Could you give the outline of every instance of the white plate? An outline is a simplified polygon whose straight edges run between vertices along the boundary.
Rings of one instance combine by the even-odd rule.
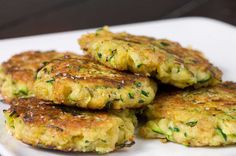
[[[168,20],[148,22],[111,27],[111,31],[126,31],[135,34],[152,36],[158,38],[167,38],[179,42],[185,46],[191,46],[204,52],[204,53],[210,61],[219,67],[224,73],[223,80],[229,80],[236,81],[236,70],[235,72],[236,62],[235,60],[236,56],[236,28],[230,25],[221,22],[205,18],[193,17],[191,18],[184,18]],[[77,40],[80,36],[80,35],[90,31],[94,31],[94,29],[89,30],[75,31],[27,37],[3,40],[0,40],[0,62],[5,60],[14,54],[15,54],[24,50],[49,50],[53,49],[62,51],[65,50],[71,50],[81,54],[82,52],[77,44]],[[158,140],[143,140],[136,137],[136,144],[132,147],[128,149],[112,153],[113,156],[120,155],[128,156],[129,155],[154,155],[177,156],[195,156],[199,155],[210,156],[227,156],[236,155],[236,147],[232,146],[216,148],[192,148],[172,143],[163,144]],[[38,155],[43,156],[68,155],[72,156],[77,155],[81,155],[81,153],[75,153],[71,154],[33,148],[18,141],[7,133],[4,127],[4,119],[2,115],[2,110],[8,106],[4,104],[0,104],[0,153],[5,156],[27,156]],[[87,156],[92,154],[83,154]]]

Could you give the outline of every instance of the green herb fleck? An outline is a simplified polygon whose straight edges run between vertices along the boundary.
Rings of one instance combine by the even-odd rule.
[[[28,93],[28,91],[26,90],[19,90],[19,94],[22,95],[27,95]]]
[[[174,132],[179,132],[180,131],[179,128],[175,127],[169,127],[170,130]]]
[[[160,42],[160,45],[163,46],[169,46],[169,43],[164,42]]]
[[[189,122],[188,122],[185,124],[191,127],[194,127],[197,123],[199,121],[191,121]]]
[[[140,103],[144,103],[144,100],[141,99],[137,102]]]
[[[198,80],[199,83],[204,83],[210,80],[211,79],[211,75],[209,75],[203,79]]]
[[[46,61],[42,63],[43,65],[44,66],[45,66],[50,62]]]
[[[110,62],[111,60],[115,55],[117,51],[117,49],[113,50],[110,52],[112,53],[109,59]]]
[[[99,58],[102,58],[102,54],[98,52],[97,54]]]
[[[111,109],[113,104],[113,102],[112,101],[108,101],[105,106],[106,109]]]
[[[132,93],[128,93],[128,95],[130,99],[134,99],[134,94]]]
[[[139,68],[144,64],[141,63],[137,65],[137,68]]]
[[[142,83],[140,82],[135,82],[136,87],[141,87],[142,85]]]
[[[187,137],[187,133],[185,131],[184,136]]]
[[[227,135],[223,132],[221,128],[217,127],[216,129],[217,133],[223,137],[226,142],[227,140]]]
[[[51,79],[46,81],[46,83],[48,83],[52,84],[55,80],[55,78],[53,78]]]
[[[89,143],[89,141],[87,140],[85,140],[85,143]]]
[[[141,94],[147,97],[148,97],[148,95],[149,93],[143,90],[141,90]]]
[[[28,94],[28,89],[26,88],[22,88],[24,89],[21,89],[14,93],[14,95],[22,97],[20,96],[27,96]]]
[[[165,134],[161,132],[154,129],[152,129],[152,131],[159,134],[163,135]]]
[[[123,103],[124,101],[121,95],[120,94],[120,99]]]

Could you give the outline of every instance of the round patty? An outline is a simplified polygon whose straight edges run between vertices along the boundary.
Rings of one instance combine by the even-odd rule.
[[[44,101],[33,98],[26,99],[13,100],[10,109],[3,112],[6,118],[6,125],[9,131],[19,140],[27,144],[38,147],[64,151],[96,152],[103,153],[110,152],[123,147],[128,147],[134,144],[134,125],[132,122],[136,120],[135,115],[127,110],[123,111],[109,112],[103,112],[99,111],[95,112],[91,112],[71,107],[54,106],[49,102]]]
[[[1,67],[0,68],[0,81],[1,93],[4,99],[8,102],[17,97],[25,97],[30,96],[34,93],[32,93],[33,83],[34,83],[37,71],[50,61],[53,59],[64,56],[65,55],[74,55],[76,54],[68,53],[61,53],[53,51],[40,52],[38,51],[27,51],[15,55],[11,57],[8,61],[2,63]]]
[[[180,88],[184,88],[190,86],[200,87],[203,86],[213,85],[220,82],[222,74],[221,71],[210,63],[208,61],[200,52],[195,50],[184,48],[179,44],[165,39],[156,39],[148,37],[131,35],[127,33],[113,33],[108,30],[106,26],[102,29],[98,29],[95,33],[84,35],[80,38],[79,43],[81,47],[86,53],[90,55],[95,59],[107,66],[115,69],[122,70],[128,70],[135,73],[140,73],[155,77],[163,83],[171,84],[175,86]]]
[[[226,82],[213,87],[203,88],[195,90],[177,91],[168,92],[160,94],[154,102],[152,106],[150,104],[146,112],[149,120],[140,130],[142,136],[146,138],[165,138],[171,141],[190,146],[218,146],[236,143],[236,84],[231,82]]]
[[[71,58],[67,57],[59,59],[54,60],[39,71],[37,75],[37,79],[34,85],[34,92],[37,98],[52,101],[57,104],[73,105],[84,108],[95,109],[101,109],[105,107],[114,109],[133,108],[138,108],[151,103],[155,96],[157,88],[156,83],[148,78],[144,76],[120,72],[106,67],[96,62],[85,56],[79,56],[76,58]]]

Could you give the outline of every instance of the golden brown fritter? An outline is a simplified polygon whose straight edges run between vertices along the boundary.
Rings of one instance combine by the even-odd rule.
[[[140,130],[142,136],[146,138],[165,138],[171,141],[190,146],[218,146],[236,143],[236,84],[231,82],[226,82],[213,87],[203,88],[195,90],[177,91],[171,91],[159,94],[153,104],[148,107],[146,114],[149,120]]]
[[[109,67],[120,70],[127,70],[131,71],[135,73],[141,73],[149,76],[153,76],[160,80],[162,83],[171,84],[175,86],[180,88],[184,88],[190,86],[199,87],[211,85],[215,85],[221,81],[221,76],[222,74],[220,70],[212,65],[200,52],[195,50],[184,48],[179,44],[165,39],[156,39],[148,37],[142,36],[137,36],[126,33],[113,33],[109,31],[107,27],[102,28],[93,33],[84,35],[80,38],[79,43],[82,49],[88,54],[103,64]]]
[[[37,75],[37,79],[34,85],[34,92],[37,98],[48,100],[52,101],[57,104],[61,104],[72,105],[84,108],[95,109],[101,109],[105,107],[114,109],[133,108],[139,108],[152,102],[153,98],[154,99],[157,88],[156,83],[148,78],[144,76],[131,74],[117,71],[104,66],[93,60],[85,56],[80,56],[76,58],[70,58],[68,57],[54,60],[39,71]]]
[[[135,116],[132,111],[124,110],[126,111],[107,112],[101,111],[91,112],[72,107],[56,106],[47,101],[39,100],[35,98],[29,98],[25,99],[14,99],[9,110],[3,111],[6,118],[6,124],[9,131],[19,140],[27,144],[38,147],[64,151],[96,152],[103,153],[110,152],[123,147],[128,147],[134,144],[134,127],[133,120],[136,120]]]
[[[75,56],[75,54],[69,53],[61,53],[54,51],[48,51],[44,52],[36,51],[27,51],[15,55],[11,57],[8,61],[2,63],[0,70],[0,80],[1,92],[5,100],[9,102],[11,100],[16,97],[22,97],[31,96],[32,94],[32,87],[35,80],[36,75],[37,71],[41,68],[51,60],[66,55],[71,55]]]

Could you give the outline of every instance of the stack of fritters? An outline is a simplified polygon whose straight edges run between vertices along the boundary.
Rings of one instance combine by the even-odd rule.
[[[14,56],[9,61],[2,63],[2,81],[1,92],[6,102],[11,104],[10,110],[5,111],[6,123],[8,128],[16,138],[28,144],[40,147],[65,151],[72,151],[91,152],[106,153],[124,147],[134,145],[134,131],[137,121],[133,110],[129,110],[124,108],[140,108],[152,102],[155,96],[157,88],[156,83],[144,76],[121,72],[109,68],[102,65],[86,56],[81,56],[70,53],[44,52],[25,52]]]
[[[232,82],[221,82],[222,73],[218,68],[214,66],[198,51],[181,47],[178,43],[163,39],[158,40],[153,38],[142,36],[137,36],[126,33],[111,33],[106,26],[93,33],[82,36],[79,42],[83,50],[90,56],[101,63],[109,67],[119,70],[142,74],[154,78],[159,82],[177,87],[178,88],[159,89],[156,98],[152,104],[148,105],[144,113],[149,121],[141,127],[140,134],[145,138],[160,138],[190,146],[218,146],[236,143],[236,129],[234,128],[236,123],[236,84]]]
[[[140,129],[140,134],[145,138],[160,138],[190,146],[217,146],[236,143],[236,132],[235,128],[236,120],[236,84],[228,82],[221,83],[222,72],[213,65],[198,51],[181,47],[178,43],[163,39],[158,40],[153,38],[142,36],[136,36],[125,33],[112,33],[105,27],[93,33],[82,36],[78,42],[87,55],[82,56],[71,53],[43,52],[27,52],[14,56],[8,61],[3,63],[0,69],[0,78],[1,92],[6,102],[11,104],[10,109],[5,111],[6,123],[8,128],[16,138],[28,144],[44,148],[66,151],[94,152],[105,153],[110,152],[116,149],[133,145],[134,141],[134,132],[137,121],[135,114],[136,110],[142,109],[148,121]],[[155,97],[157,90],[157,83],[168,84],[174,86],[170,89],[160,89]]]

